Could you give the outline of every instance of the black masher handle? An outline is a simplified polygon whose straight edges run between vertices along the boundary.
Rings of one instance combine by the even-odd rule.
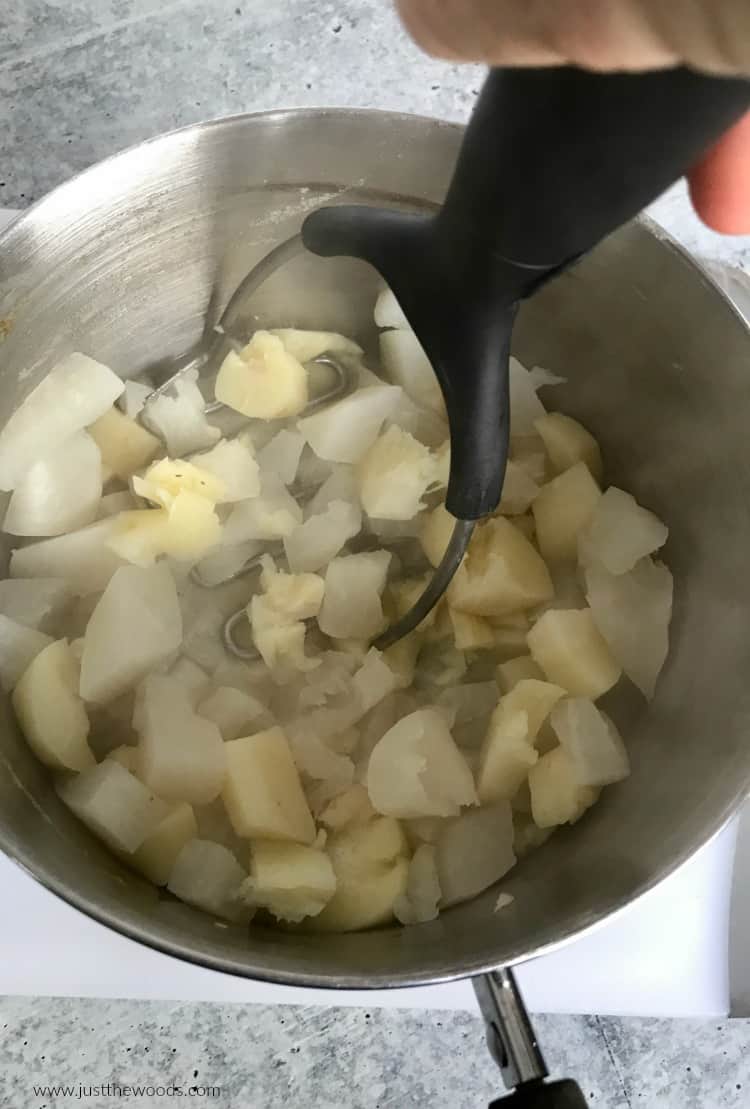
[[[641,74],[603,74],[565,67],[538,69],[495,69],[487,77],[466,132],[445,202],[436,217],[361,206],[327,207],[307,216],[301,233],[310,250],[323,255],[345,254],[370,260],[393,289],[432,363],[446,400],[451,436],[451,467],[446,506],[457,519],[476,519],[494,510],[500,497],[508,449],[507,366],[511,330],[518,303],[639,212],[689,169],[712,143],[750,107],[750,81],[710,76],[681,68]]]

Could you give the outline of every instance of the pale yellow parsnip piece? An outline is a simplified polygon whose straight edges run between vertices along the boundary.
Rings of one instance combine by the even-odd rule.
[[[326,353],[338,353],[355,356],[362,355],[362,348],[354,341],[338,333],[333,332],[288,328],[274,328],[269,330],[270,334],[280,339],[287,353],[303,363],[313,360]]]
[[[377,815],[370,802],[366,787],[360,783],[355,783],[328,803],[318,817],[318,822],[333,831],[337,831],[350,824],[358,824],[365,823]]]
[[[481,805],[500,800],[510,800],[516,793],[539,757],[529,737],[528,717],[525,711],[501,712],[495,709],[479,757],[479,766],[477,772],[477,794]]]
[[[288,351],[280,338],[267,331],[257,331],[239,355],[232,351],[226,357],[216,378],[215,395],[217,400],[245,416],[266,419],[289,417],[300,413],[308,403],[308,374],[303,364]]]
[[[265,663],[271,670],[279,672],[284,669],[288,674],[296,670],[304,672],[314,669],[320,664],[319,659],[306,656],[305,651],[306,625],[301,621],[287,621],[281,618],[270,604],[266,595],[257,594],[252,597],[247,609],[248,617],[252,630],[253,641]]]
[[[545,679],[541,669],[529,654],[523,654],[500,663],[496,669],[496,680],[502,694],[507,693],[521,680],[535,678],[541,680]]]
[[[364,824],[350,826],[331,836],[326,846],[336,877],[336,892],[321,913],[309,921],[309,927],[316,931],[353,931],[386,923],[392,919],[395,901],[406,891],[408,878],[408,847],[404,833],[398,822],[388,817],[381,817]]]
[[[553,596],[553,585],[545,563],[528,539],[505,517],[496,517],[488,520],[477,528],[468,552],[448,589],[448,601],[453,608],[481,616],[501,616],[544,603]]]
[[[221,526],[213,505],[209,500],[197,493],[189,491],[180,491],[168,509],[168,527],[166,535],[165,553],[179,560],[192,560],[201,558],[221,542]]]
[[[106,545],[111,551],[125,561],[143,567],[152,566],[158,554],[162,554],[168,541],[166,537],[169,523],[168,511],[163,508],[154,509],[136,509],[119,513],[114,517],[110,518],[113,526],[112,534],[107,538]]]
[[[533,679],[522,679],[506,694],[501,698],[493,712],[480,753],[477,777],[477,792],[481,803],[513,799],[538,757],[535,741],[540,729],[553,707],[565,694],[565,690],[557,685]]]
[[[172,499],[168,508],[143,509],[124,512],[113,518],[113,532],[106,545],[121,558],[140,566],[150,566],[159,555],[166,554],[179,560],[199,560],[219,545],[221,538],[221,526],[212,502],[194,491],[182,490]]]
[[[425,555],[432,566],[437,567],[441,561],[450,540],[456,522],[455,518],[448,513],[444,505],[440,505],[433,510],[424,514],[419,538]]]
[[[441,462],[426,446],[398,426],[392,424],[372,445],[357,464],[356,473],[362,507],[369,516],[378,519],[409,521],[423,508],[422,498],[428,488],[439,482]]]
[[[336,869],[335,855],[333,861],[337,884],[336,892],[321,913],[309,919],[309,928],[314,931],[339,932],[357,931],[387,923],[393,919],[395,902],[406,892],[409,872],[408,858],[399,857],[388,867],[371,869],[356,877],[342,877]]]
[[[575,823],[597,799],[600,791],[594,787],[581,786],[576,782],[570,757],[562,747],[556,747],[539,759],[529,772],[529,783],[532,817],[538,828],[545,829],[567,823]]]
[[[304,671],[319,666],[319,659],[306,658],[304,650],[306,630],[303,621],[317,615],[322,603],[324,591],[324,579],[313,573],[289,574],[277,570],[270,556],[264,556],[261,583],[264,592],[253,596],[247,609],[255,645],[269,668],[284,667]]]
[[[578,462],[543,487],[533,502],[532,509],[536,527],[536,539],[542,555],[547,562],[575,562],[578,554],[578,536],[589,526],[602,493],[584,462]]]
[[[279,920],[298,922],[307,917],[315,917],[332,898],[336,889],[336,878],[330,858],[324,850],[311,846],[257,839],[252,845],[250,856],[250,876],[242,885],[242,895],[254,906],[266,908]]]
[[[274,727],[262,732],[225,743],[227,770],[222,797],[234,830],[240,836],[285,840],[311,844],[315,838],[315,827],[285,733],[280,727]]]
[[[543,723],[549,716],[552,709],[566,694],[566,689],[550,682],[531,677],[519,680],[510,691],[501,698],[496,711],[512,713],[522,710],[527,713],[528,721],[529,739],[533,742],[536,738]]]
[[[118,477],[125,480],[152,460],[162,446],[160,440],[135,421],[126,416],[117,407],[113,407],[101,416],[87,429],[99,449],[103,465],[107,467]]]
[[[198,495],[213,503],[222,501],[226,491],[226,483],[212,472],[184,459],[174,459],[164,458],[149,467],[143,478],[133,478],[133,489],[136,494],[154,503],[169,508],[180,493],[188,493]]]
[[[572,695],[596,699],[617,683],[622,670],[613,657],[606,642],[595,625],[591,610],[586,608],[579,610],[566,610],[550,609],[543,614],[528,634],[527,641],[531,655],[550,681],[565,688]]]
[[[166,815],[130,858],[130,863],[156,885],[166,885],[174,865],[183,847],[190,841],[198,836],[198,829],[192,806],[184,801],[172,806]]]
[[[78,694],[80,667],[65,639],[61,639],[44,648],[32,661],[17,683],[12,695],[12,704],[21,729],[34,754],[46,765],[58,770],[70,770],[81,771],[96,764],[88,744],[89,722],[84,703]]]
[[[603,476],[603,467],[601,451],[595,438],[584,426],[571,417],[559,412],[548,412],[534,421],[534,427],[544,443],[545,448],[552,467],[557,474],[562,473],[578,462],[584,462],[595,479],[601,483]]]
[[[264,556],[261,584],[269,605],[278,616],[280,622],[304,620],[317,616],[322,604],[324,592],[324,579],[317,574],[310,572],[291,574],[276,569],[272,559],[268,556]]]
[[[460,651],[486,649],[491,648],[495,641],[495,630],[480,616],[463,612],[448,606],[448,610],[456,648]]]

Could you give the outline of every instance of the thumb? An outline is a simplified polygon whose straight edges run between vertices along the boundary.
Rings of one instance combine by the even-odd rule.
[[[691,198],[697,213],[704,223],[715,231],[725,234],[750,234],[750,113],[748,113],[717,142],[689,172],[688,177]]]

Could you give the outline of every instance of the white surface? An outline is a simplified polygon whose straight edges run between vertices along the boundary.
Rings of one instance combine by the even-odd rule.
[[[727,940],[731,876],[736,828],[734,823],[665,883],[592,934],[555,953],[520,967],[518,974],[528,1007],[535,1012],[556,1012],[680,1016],[725,1016],[729,1007]],[[100,926],[51,895],[8,860],[0,856],[0,886],[3,911],[0,915],[0,994],[313,1004],[332,1002],[329,992],[285,988],[236,978],[186,964],[143,947]],[[414,990],[336,993],[338,1004],[446,1008],[476,1008],[473,993],[466,981],[442,986]],[[10,216],[0,209],[0,229]]]

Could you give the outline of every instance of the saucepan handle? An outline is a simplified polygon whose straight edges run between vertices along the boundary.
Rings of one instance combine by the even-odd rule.
[[[500,1069],[506,1086],[514,1092],[492,1103],[491,1109],[587,1109],[586,1102],[577,1084],[571,1080],[545,1082],[548,1072],[526,1009],[511,968],[502,967],[487,974],[475,977],[472,981],[486,1026],[488,1047]]]

